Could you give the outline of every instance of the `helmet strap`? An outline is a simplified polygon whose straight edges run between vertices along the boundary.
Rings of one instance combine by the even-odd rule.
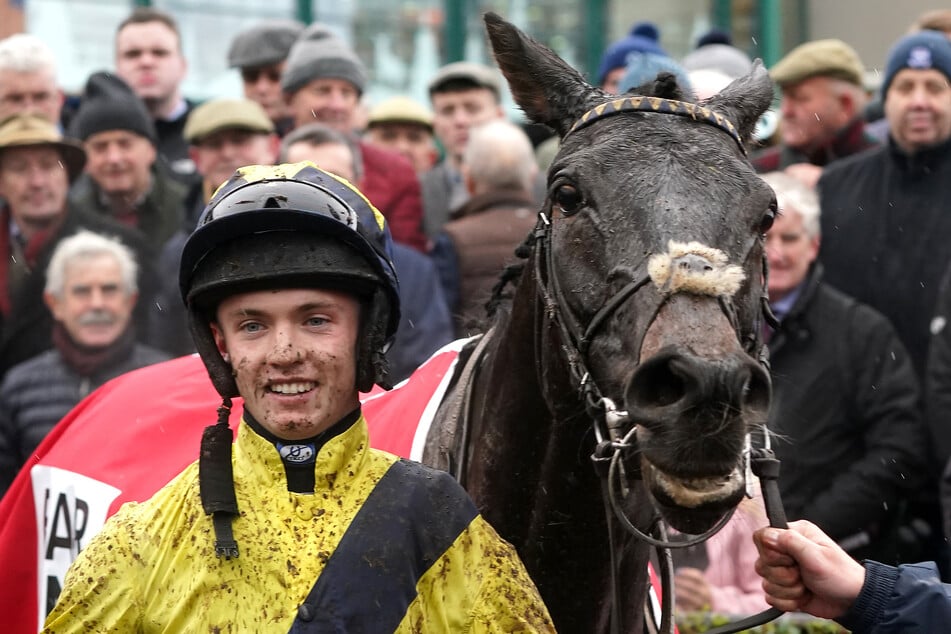
[[[225,397],[218,409],[218,418],[216,424],[206,427],[202,435],[199,463],[199,483],[202,505],[206,514],[211,514],[216,537],[215,550],[217,556],[230,560],[238,557],[238,547],[233,535],[232,522],[239,513],[234,488],[232,458],[233,434],[228,424],[232,403],[230,398]]]
[[[385,355],[386,333],[386,326],[389,315],[388,302],[384,292],[379,288],[375,288],[371,300],[363,302],[357,356],[357,387],[360,392],[369,392],[375,383],[387,390],[392,387],[388,379],[388,363]]]

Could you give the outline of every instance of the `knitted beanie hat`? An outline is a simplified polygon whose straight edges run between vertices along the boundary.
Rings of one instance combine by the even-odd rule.
[[[109,72],[95,72],[88,78],[80,105],[78,110],[70,123],[69,135],[84,141],[96,133],[115,130],[127,130],[146,138],[154,144],[158,141],[153,121],[143,102],[121,78]]]
[[[290,50],[282,78],[282,88],[285,93],[295,93],[310,81],[323,78],[341,79],[350,82],[362,95],[367,82],[367,74],[365,66],[355,53],[344,41],[322,24],[314,23],[307,27],[301,34]]]
[[[597,84],[603,84],[605,77],[610,71],[625,66],[627,57],[631,52],[651,53],[657,55],[665,56],[668,54],[659,46],[659,30],[652,22],[639,22],[633,26],[628,36],[610,45],[603,55],[598,69]]]
[[[750,73],[753,67],[751,59],[741,50],[729,44],[715,43],[709,43],[699,47],[684,57],[682,61],[683,68],[688,71],[701,70],[716,70],[734,79],[742,77]]]
[[[935,31],[922,31],[905,37],[895,44],[888,55],[884,78],[881,89],[881,94],[886,95],[889,87],[897,73],[905,68],[918,69],[934,69],[941,72],[951,81],[951,41],[942,33]]]

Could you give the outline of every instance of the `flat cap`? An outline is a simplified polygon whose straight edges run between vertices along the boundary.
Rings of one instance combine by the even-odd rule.
[[[864,87],[864,67],[856,51],[842,40],[836,39],[823,39],[800,44],[774,65],[770,72],[771,78],[781,87],[796,83],[812,77],[821,76],[841,79],[860,87]]]
[[[432,130],[433,115],[427,108],[415,100],[405,96],[397,95],[381,101],[369,110],[367,123],[368,127],[386,123],[408,123],[417,124]]]
[[[237,34],[232,41],[228,51],[228,66],[234,68],[245,68],[276,64],[286,59],[291,48],[304,28],[304,24],[291,20],[274,19],[263,21],[248,29]]]
[[[471,83],[475,87],[487,88],[493,91],[497,97],[501,96],[501,83],[499,74],[488,66],[473,62],[461,61],[448,64],[439,69],[430,82],[428,87],[430,95],[440,91],[448,82],[459,81]]]
[[[195,108],[189,115],[184,128],[183,135],[186,141],[192,144],[198,143],[204,138],[216,132],[226,129],[237,129],[263,133],[271,133],[275,131],[274,124],[259,104],[247,99],[232,99],[222,98],[208,101]]]

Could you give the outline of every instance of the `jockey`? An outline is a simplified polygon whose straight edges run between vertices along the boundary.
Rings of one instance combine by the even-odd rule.
[[[385,348],[400,318],[398,286],[390,256],[390,234],[382,215],[351,185],[307,163],[240,168],[212,199],[183,251],[180,284],[197,350],[222,401],[218,423],[205,429],[199,458],[146,502],[125,504],[80,554],[68,572],[60,598],[46,622],[47,631],[78,633],[94,623],[98,631],[195,631],[554,632],[549,615],[516,553],[483,519],[467,495],[449,475],[369,447],[368,433],[357,392],[385,382]],[[243,397],[243,413],[234,444],[227,423],[232,398]]]

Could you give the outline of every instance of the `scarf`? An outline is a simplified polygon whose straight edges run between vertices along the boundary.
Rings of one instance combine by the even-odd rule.
[[[53,346],[57,349],[66,365],[82,377],[90,377],[101,369],[119,364],[131,355],[135,342],[134,329],[129,325],[117,339],[107,346],[92,348],[75,342],[61,322],[55,320],[52,335]]]

